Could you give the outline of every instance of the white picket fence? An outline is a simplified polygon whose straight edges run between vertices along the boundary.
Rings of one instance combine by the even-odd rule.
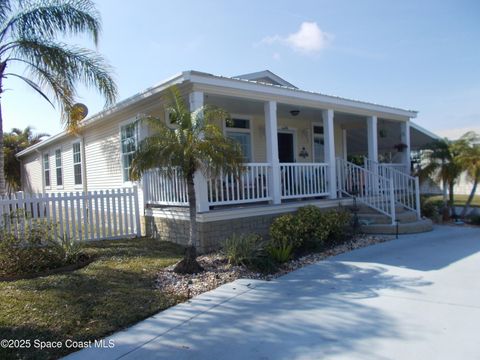
[[[10,233],[21,238],[25,233],[39,224],[50,224],[55,237],[64,237],[79,240],[101,240],[141,236],[138,192],[137,187],[131,188],[122,188],[103,191],[41,194],[16,193],[8,196],[0,197],[0,230]]]

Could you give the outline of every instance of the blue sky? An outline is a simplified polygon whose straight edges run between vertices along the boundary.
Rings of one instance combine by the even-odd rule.
[[[103,21],[103,32],[99,49],[114,68],[121,100],[184,70],[192,69],[228,76],[268,69],[303,89],[420,111],[417,123],[441,135],[455,137],[470,129],[480,131],[480,26],[479,21],[480,1],[393,1],[387,0],[341,1],[210,1],[165,1],[143,0],[125,2],[102,0],[97,2]],[[34,126],[36,130],[53,134],[61,130],[59,113],[25,85],[13,79],[7,79],[4,87],[10,90],[3,95],[4,128]],[[80,93],[91,114],[102,109],[103,101],[95,92],[82,89]],[[76,43],[87,44],[83,39],[75,39]]]

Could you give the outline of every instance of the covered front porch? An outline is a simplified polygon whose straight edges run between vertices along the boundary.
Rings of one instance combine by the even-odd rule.
[[[373,164],[383,161],[388,162],[378,168],[390,167],[404,173],[409,173],[411,141],[409,118],[405,115],[368,112],[364,109],[344,108],[321,103],[313,103],[302,100],[295,101],[283,99],[273,100],[259,99],[251,95],[226,95],[223,91],[194,91],[189,94],[190,107],[193,111],[205,104],[217,105],[229,112],[233,120],[229,123],[224,121],[217,124],[225,134],[240,143],[245,157],[245,170],[241,175],[227,174],[214,178],[208,178],[199,171],[195,176],[198,213],[203,213],[227,207],[242,207],[248,204],[275,205],[295,201],[334,199],[344,196],[345,192],[338,185],[338,175],[339,160],[352,161],[364,156]],[[155,169],[145,174],[143,180],[145,204],[152,207],[188,206],[186,185],[180,174],[168,175],[163,169]],[[402,144],[400,151],[394,148],[394,144]],[[390,151],[386,154],[386,143]]]

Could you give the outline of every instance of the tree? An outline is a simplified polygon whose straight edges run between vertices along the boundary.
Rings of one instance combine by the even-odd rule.
[[[62,121],[67,129],[74,132],[78,127],[79,117],[75,115],[76,84],[80,83],[97,89],[104,97],[106,106],[113,104],[117,95],[117,88],[110,74],[110,68],[99,54],[94,51],[66,44],[58,40],[58,37],[86,34],[91,37],[96,46],[101,28],[100,15],[96,10],[92,0],[0,0],[0,101],[4,91],[5,80],[14,77],[22,80],[53,105],[54,101],[59,107],[62,114]],[[0,102],[0,195],[5,193],[4,155],[3,150],[3,121]],[[19,64],[26,71],[21,73],[8,72],[10,64]]]
[[[445,192],[448,188],[448,199],[444,191],[444,220],[450,216],[455,216],[454,197],[454,190],[455,184],[462,173],[463,169],[463,165],[459,160],[458,155],[462,150],[463,144],[459,141],[453,141],[446,139],[442,139],[434,142],[430,145],[428,150],[424,151],[422,161],[423,165],[418,174],[421,179],[432,179],[436,182],[441,183]],[[450,212],[447,211],[450,207]]]
[[[34,134],[31,127],[27,127],[23,130],[15,128],[9,133],[3,133],[4,141],[4,170],[6,182],[6,187],[9,192],[18,191],[21,185],[20,180],[21,179],[20,162],[15,155],[26,148],[39,142],[45,137],[50,136],[45,133],[40,133]]]
[[[196,260],[198,240],[196,217],[196,196],[194,182],[194,177],[201,173],[206,177],[217,176],[222,172],[229,172],[240,175],[243,164],[243,156],[239,144],[225,137],[221,129],[213,123],[217,120],[228,119],[228,114],[221,109],[207,105],[193,112],[190,112],[176,87],[171,87],[170,91],[171,95],[170,104],[165,108],[174,127],[170,128],[158,118],[146,116],[142,121],[148,124],[151,135],[140,142],[132,162],[131,173],[133,179],[139,179],[145,171],[155,168],[163,168],[171,177],[174,169],[179,169],[187,185],[190,218],[189,239],[184,259],[176,265],[175,271],[181,273],[195,273],[203,270]]]
[[[424,152],[422,162],[424,164],[421,168],[418,175],[423,179],[430,178],[441,184],[445,192],[448,188],[448,199],[444,191],[444,211],[443,215],[445,220],[450,216],[455,217],[454,196],[454,188],[460,176],[465,169],[465,163],[461,161],[461,155],[464,154],[469,145],[469,139],[464,137],[454,141],[446,139],[437,140],[430,144],[429,149]]]
[[[473,184],[472,189],[465,205],[460,216],[463,218],[467,215],[469,209],[476,193],[477,187],[480,180],[480,136],[474,132],[468,132],[461,137],[465,140],[467,146],[459,157],[460,162],[462,163],[464,168],[467,173],[467,177]]]

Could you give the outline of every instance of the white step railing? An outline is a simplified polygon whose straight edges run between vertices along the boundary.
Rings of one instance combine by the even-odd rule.
[[[271,195],[268,187],[271,165],[267,163],[245,163],[244,170],[241,175],[231,174],[225,174],[213,179],[207,180],[208,184],[208,199],[209,205],[225,205],[267,201],[271,200]]]
[[[338,190],[343,194],[354,197],[359,201],[383,214],[391,218],[392,224],[395,222],[395,205],[393,181],[375,172],[354,164],[337,157],[337,184]]]
[[[394,187],[394,191],[395,201],[399,204],[410,210],[417,212],[417,217],[420,218],[420,193],[418,177],[413,177],[406,173],[406,166],[399,164],[388,164],[378,163],[364,157],[364,162],[366,169],[374,172],[378,172],[378,174],[391,180]],[[392,166],[397,165],[399,166]]]
[[[188,206],[188,195],[186,182],[181,174],[181,170],[176,168],[167,171],[164,167],[163,169],[155,169],[149,170],[143,174],[142,183],[143,181],[144,198],[146,204],[157,205]]]
[[[281,173],[281,199],[288,199],[312,197],[325,196],[329,194],[327,179],[328,169],[328,164],[324,163],[280,163]]]

